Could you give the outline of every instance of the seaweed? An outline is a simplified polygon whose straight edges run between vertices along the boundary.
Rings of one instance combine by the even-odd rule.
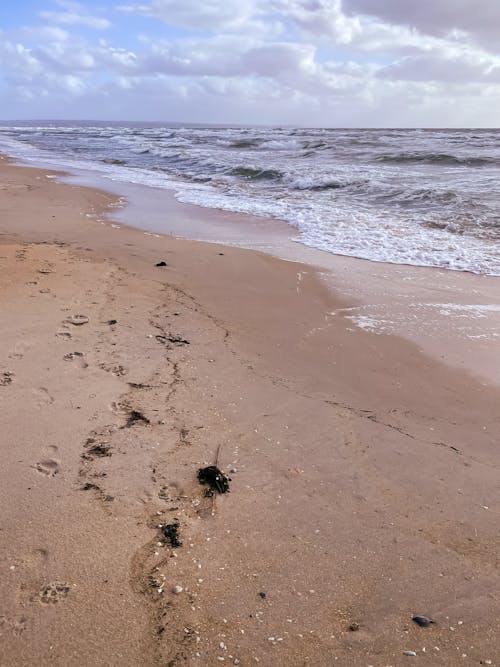
[[[177,548],[182,546],[182,543],[179,538],[179,523],[175,521],[175,523],[163,525],[161,528],[163,535],[172,548]]]
[[[229,492],[229,486],[230,478],[225,475],[216,465],[198,469],[197,479],[198,478],[199,483],[208,486],[207,495],[213,495],[214,492],[224,494]]]

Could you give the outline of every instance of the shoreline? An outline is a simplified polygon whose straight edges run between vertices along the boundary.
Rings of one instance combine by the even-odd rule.
[[[455,665],[465,653],[473,663],[498,656],[499,600],[493,595],[498,577],[497,409],[500,390],[422,354],[415,345],[393,335],[377,335],[349,325],[342,311],[352,305],[351,295],[333,294],[314,268],[248,250],[152,235],[102,220],[114,196],[45,178],[48,171],[2,163],[0,182],[3,328],[2,393],[5,407],[2,494],[5,509],[0,556],[7,575],[1,585],[2,664],[82,665],[82,655],[91,664],[254,664],[321,665],[400,664],[407,649],[431,656],[432,665]],[[232,478],[230,495],[206,498],[196,479],[196,469],[216,462]],[[168,546],[159,526],[178,522],[182,547]],[[413,613],[429,615],[437,624],[424,630],[410,621]]]
[[[375,333],[400,336],[415,344],[426,354],[453,367],[466,371],[483,382],[500,386],[500,373],[495,362],[500,353],[500,277],[425,266],[386,263],[332,253],[307,246],[292,238],[292,227],[283,221],[203,207],[178,201],[173,191],[110,181],[92,174],[49,170],[59,182],[79,187],[87,187],[117,198],[114,205],[101,215],[101,221],[137,229],[144,233],[248,249],[266,253],[278,259],[306,265],[316,271],[337,299],[341,296],[345,306],[333,315],[343,314],[353,326]],[[297,272],[298,284],[301,272]]]

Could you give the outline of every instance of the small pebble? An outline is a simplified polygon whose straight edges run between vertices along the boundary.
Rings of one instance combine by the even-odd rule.
[[[183,592],[183,587],[179,585],[175,585],[172,589],[172,592],[175,594],[179,594]]]
[[[411,657],[416,657],[417,655],[418,654],[414,651],[404,651],[403,654],[404,656]]]

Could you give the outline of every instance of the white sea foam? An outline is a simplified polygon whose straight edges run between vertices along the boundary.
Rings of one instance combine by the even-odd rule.
[[[391,324],[388,320],[381,319],[377,319],[373,317],[364,315],[353,315],[345,317],[351,321],[359,328],[372,333],[381,334],[386,333],[391,326],[387,326]]]
[[[450,315],[454,317],[469,319],[473,318],[478,319],[487,318],[489,313],[500,313],[500,305],[494,304],[466,304],[447,303],[443,304],[429,304],[438,309],[442,315]]]
[[[83,168],[115,181],[173,190],[181,202],[284,220],[296,229],[294,240],[321,250],[378,261],[437,267],[500,275],[500,244],[499,203],[495,194],[500,172],[499,134],[476,131],[451,132],[300,129],[171,127],[106,124],[101,125],[49,124],[30,127],[21,124],[0,128],[0,144],[6,152],[34,164],[42,163],[69,170]]]

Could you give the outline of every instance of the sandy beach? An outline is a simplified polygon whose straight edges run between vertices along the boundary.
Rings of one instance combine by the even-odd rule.
[[[217,665],[397,667],[417,661],[430,666],[500,664],[500,559],[498,453],[500,386],[482,368],[495,369],[499,361],[489,346],[482,347],[478,373],[451,350],[441,354],[397,335],[362,330],[346,316],[357,303],[339,280],[333,290],[320,269],[251,250],[161,236],[113,222],[106,214],[118,203],[115,195],[58,181],[54,171],[15,166],[6,157],[0,159],[1,446],[0,493],[0,665],[5,666],[143,666]],[[231,479],[229,494],[208,496],[197,478],[198,469],[215,464]],[[371,263],[366,261],[357,278],[369,293]],[[398,275],[430,275],[431,269],[398,268]],[[426,616],[434,622],[421,628],[412,616]],[[488,279],[492,293],[499,279]]]

